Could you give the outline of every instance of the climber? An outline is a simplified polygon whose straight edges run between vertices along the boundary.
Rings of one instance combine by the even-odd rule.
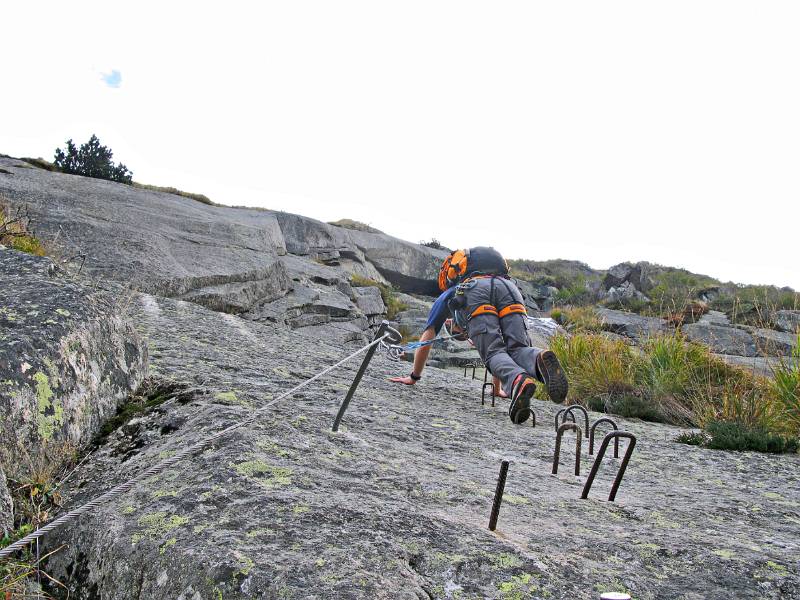
[[[453,333],[465,332],[474,344],[487,368],[502,384],[499,389],[507,391],[510,395],[509,418],[516,424],[524,423],[530,417],[530,401],[536,389],[535,379],[545,384],[550,399],[557,403],[563,401],[567,395],[568,383],[564,372],[553,351],[531,347],[527,329],[527,314],[521,293],[509,277],[507,263],[497,250],[487,247],[476,247],[468,250],[457,250],[446,257],[439,274],[438,283],[442,293],[433,304],[420,341],[427,341],[435,338],[449,316],[453,317]],[[431,346],[427,345],[416,350],[411,374],[405,377],[394,377],[391,381],[412,386],[420,380]]]

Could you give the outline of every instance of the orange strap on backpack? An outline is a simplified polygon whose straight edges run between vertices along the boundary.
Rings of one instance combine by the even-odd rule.
[[[492,305],[488,304],[484,304],[479,306],[470,314],[470,318],[484,314],[492,314],[498,317],[498,312],[496,307]]]
[[[521,314],[528,314],[523,304],[515,303],[504,308],[498,312],[498,310],[495,306],[488,304],[484,304],[479,306],[470,314],[470,318],[484,314],[492,314],[502,319],[510,314],[520,313]]]
[[[502,318],[510,314],[520,313],[523,314],[528,314],[525,306],[519,303],[515,303],[517,304],[512,304],[500,310],[498,316]]]

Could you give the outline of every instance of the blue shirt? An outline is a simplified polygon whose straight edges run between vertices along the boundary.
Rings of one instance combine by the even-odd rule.
[[[438,334],[447,319],[451,316],[448,306],[448,302],[454,293],[456,288],[452,287],[441,294],[434,303],[429,313],[425,329],[433,327],[436,334]]]

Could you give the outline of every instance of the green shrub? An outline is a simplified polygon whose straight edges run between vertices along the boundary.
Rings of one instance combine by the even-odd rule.
[[[798,449],[798,440],[773,434],[763,428],[757,427],[749,427],[735,422],[713,421],[706,426],[706,430],[711,438],[705,446],[711,449],[746,451],[753,451],[771,453],[796,453]]]
[[[443,250],[449,252],[452,251],[440,243],[438,239],[433,238],[429,241],[420,241],[420,245],[428,247],[434,249],[439,250]]]
[[[592,295],[587,286],[587,282],[585,276],[578,274],[575,278],[567,282],[559,288],[554,298],[555,303],[560,304],[567,304],[580,305],[590,303],[593,299]]]
[[[629,418],[638,418],[647,421],[662,423],[671,421],[664,414],[663,407],[650,397],[644,397],[631,393],[611,397],[605,407],[605,412],[614,414]]]
[[[116,164],[112,161],[113,151],[102,145],[96,135],[92,135],[88,141],[77,148],[70,138],[66,143],[66,152],[58,147],[55,152],[54,165],[64,173],[73,174],[102,179],[128,184],[132,183],[132,174],[124,164]]]
[[[675,439],[676,442],[697,446],[706,446],[711,438],[706,432],[685,432],[678,435]]]

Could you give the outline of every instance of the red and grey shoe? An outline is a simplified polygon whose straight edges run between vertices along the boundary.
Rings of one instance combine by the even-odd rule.
[[[530,416],[530,400],[533,396],[536,390],[536,384],[534,379],[523,374],[519,374],[515,380],[512,387],[512,400],[509,407],[509,416],[512,422],[516,424],[523,424]]]
[[[544,383],[550,398],[553,402],[560,403],[566,398],[568,391],[568,382],[565,373],[554,352],[550,350],[546,350],[537,355],[536,364],[539,373]]]

